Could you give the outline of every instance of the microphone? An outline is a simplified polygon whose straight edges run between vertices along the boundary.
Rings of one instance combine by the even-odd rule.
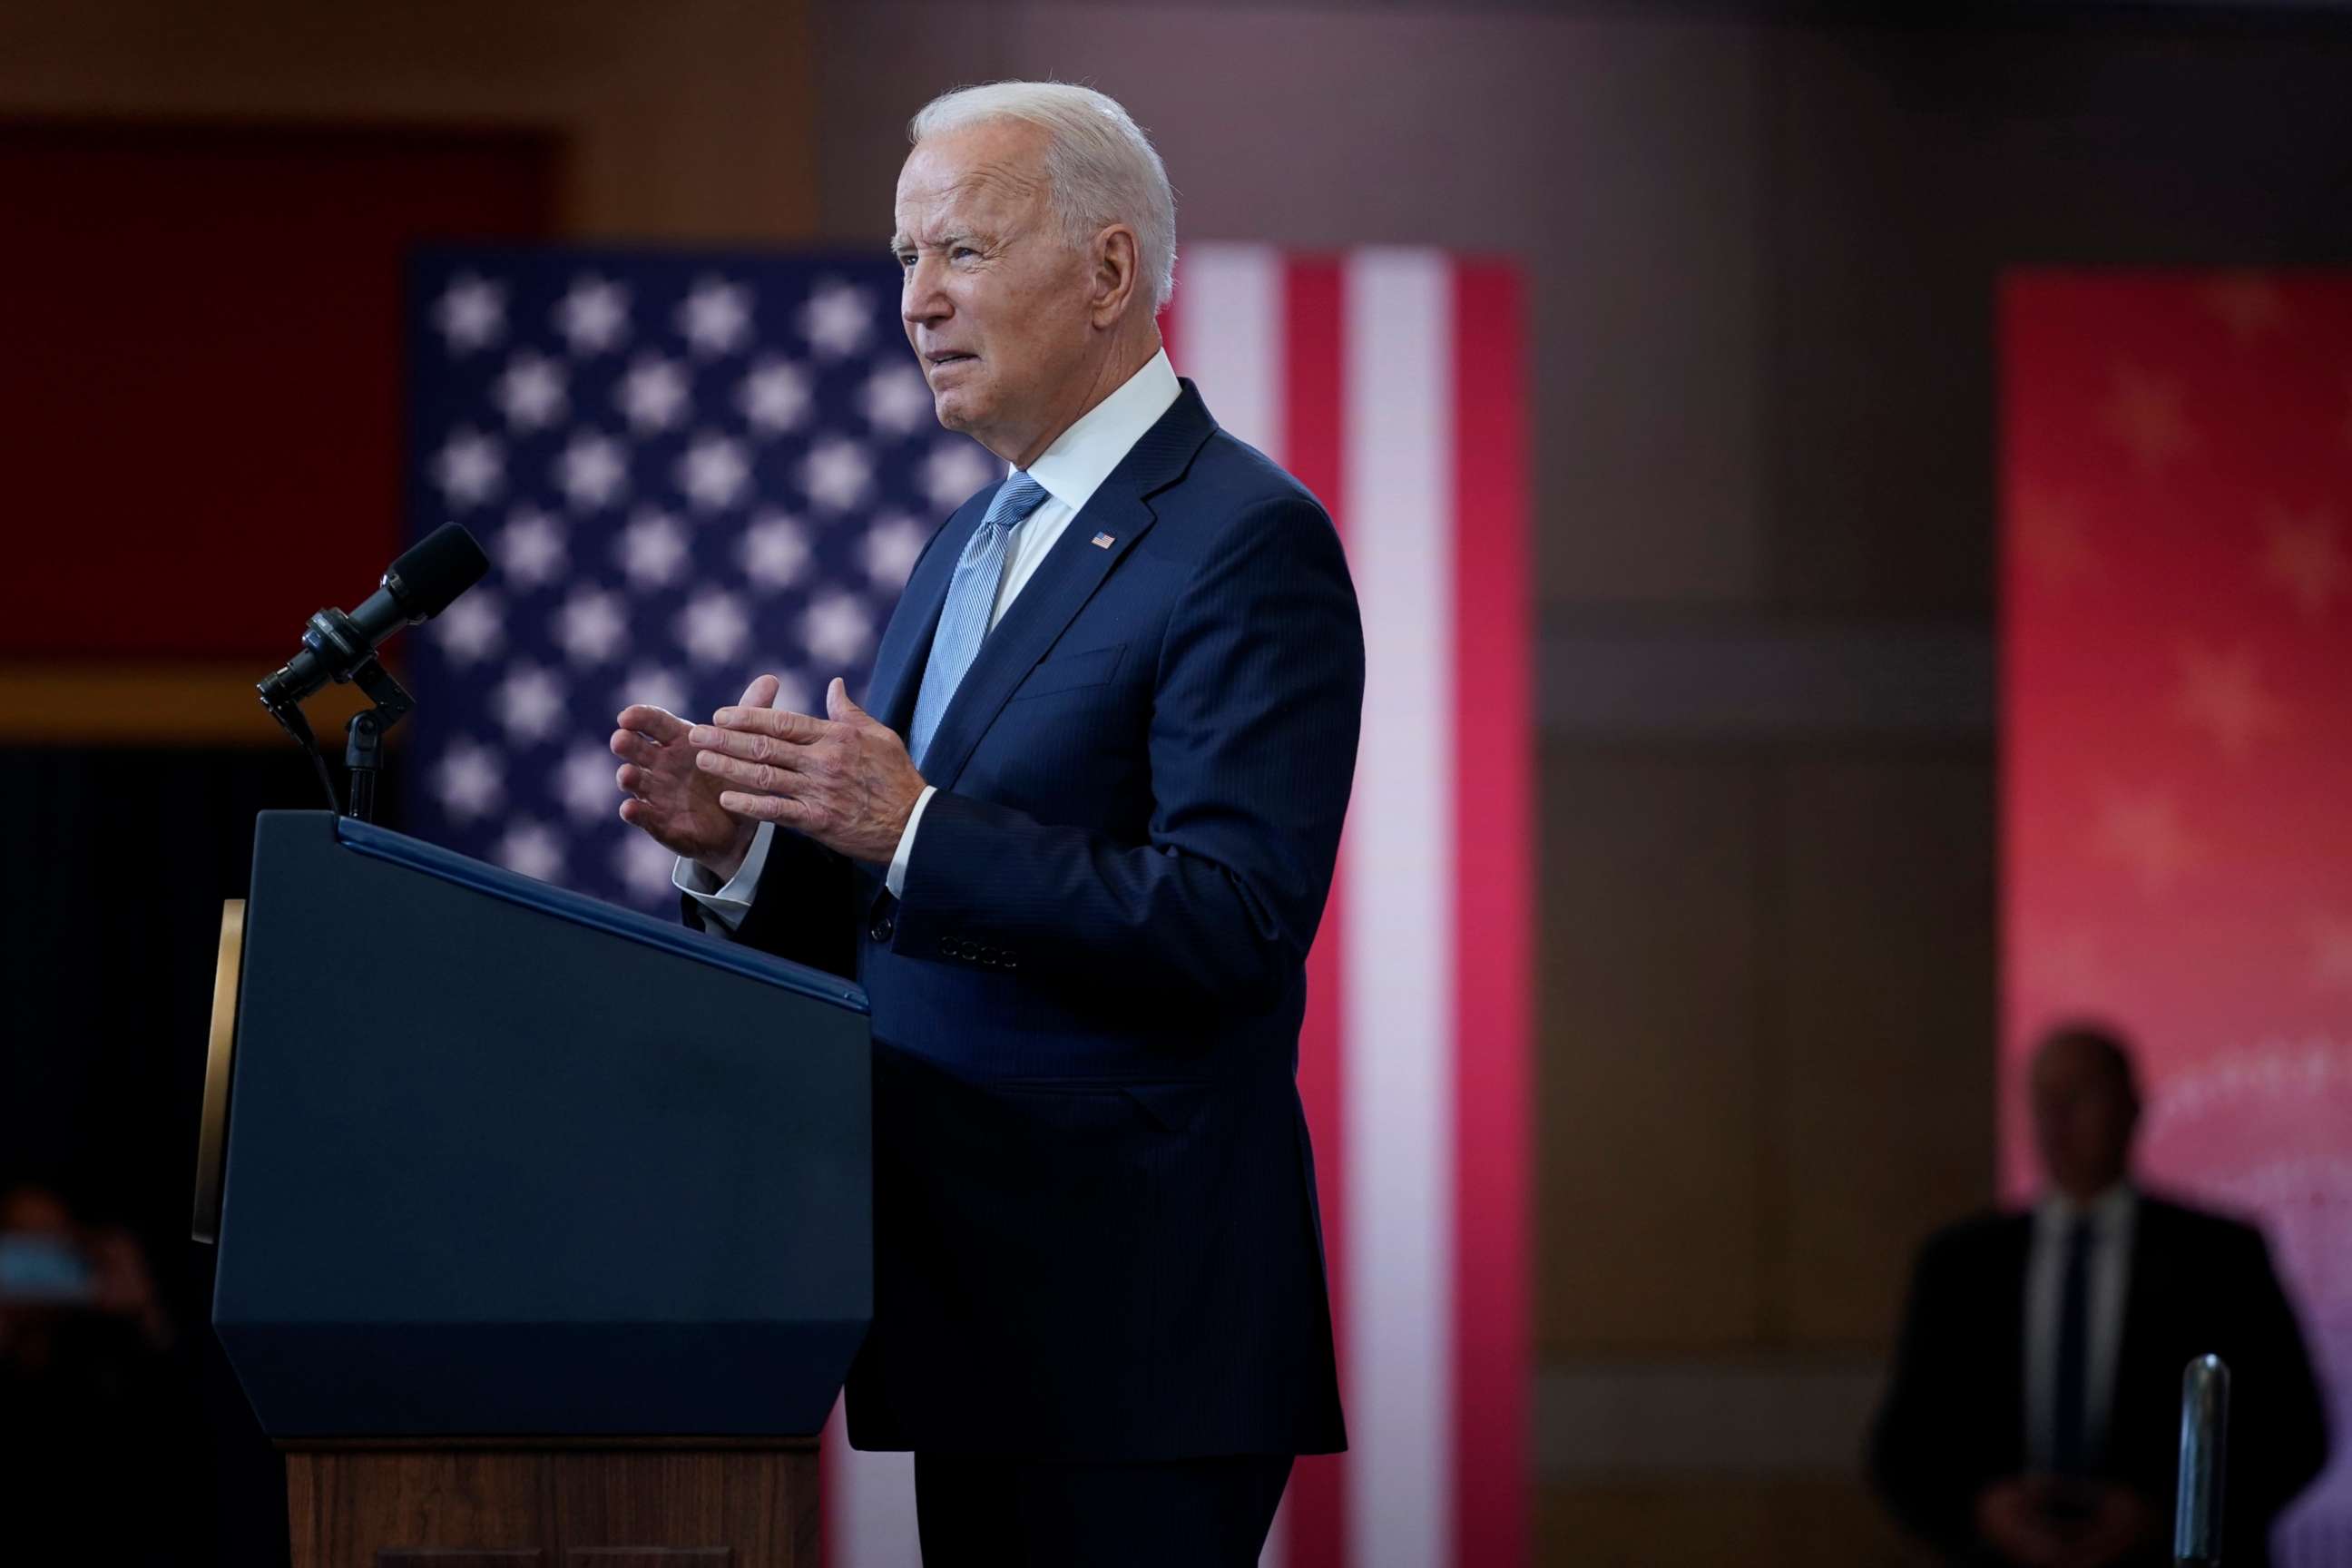
[[[435,616],[486,574],[490,563],[480,545],[464,527],[452,521],[442,526],[396,559],[382,578],[380,588],[348,616],[337,608],[323,609],[310,618],[302,637],[303,648],[277,671],[256,684],[265,708],[281,715],[329,682],[347,682],[373,660],[376,647],[400,628]]]

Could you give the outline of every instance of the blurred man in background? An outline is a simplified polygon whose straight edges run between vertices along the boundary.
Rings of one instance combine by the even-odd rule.
[[[184,1502],[194,1464],[187,1451],[183,1394],[168,1354],[174,1338],[138,1242],[126,1230],[82,1224],[63,1196],[43,1185],[21,1182],[0,1193],[0,1559],[14,1561],[12,1544],[79,1542],[99,1560],[132,1565],[177,1562],[192,1531]]]
[[[2036,1049],[2030,1085],[2036,1144],[2049,1189],[2033,1209],[1972,1218],[1931,1237],[1918,1258],[1887,1395],[1874,1435],[1870,1459],[1875,1486],[1904,1524],[1958,1561],[2083,1568],[2170,1562],[2181,1377],[2190,1359],[2214,1352],[2232,1370],[2224,1559],[2236,1568],[2263,1568],[2272,1521],[2326,1462],[2325,1415],[2297,1323],[2254,1227],[2143,1194],[2130,1179],[2130,1153],[2141,1105],[2134,1064],[2125,1044],[2105,1030],[2077,1025],[2054,1031]]]

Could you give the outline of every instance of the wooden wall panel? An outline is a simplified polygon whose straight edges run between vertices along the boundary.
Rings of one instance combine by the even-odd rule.
[[[1538,1077],[1537,1338],[1545,1359],[1720,1350],[1751,1342],[1759,1308],[1757,1157],[1761,1099],[1753,1039],[1759,959],[1752,920],[1759,852],[1756,777],[1711,757],[1599,752],[1556,746],[1545,752],[1541,788],[1543,918]]]
[[[558,218],[572,236],[646,240],[778,240],[805,237],[814,227],[815,153],[805,0],[676,0],[654,6],[633,0],[403,0],[318,5],[302,0],[219,0],[196,7],[169,0],[25,0],[10,6],[0,61],[0,114],[126,119],[527,127],[558,132],[572,144]]]
[[[1534,1538],[1538,1563],[1566,1565],[1636,1565],[1642,1568],[1755,1568],[1760,1564],[1835,1564],[1839,1568],[1925,1568],[1933,1561],[1903,1540],[1859,1489],[1833,1480],[1792,1477],[1765,1478],[1700,1471],[1670,1476],[1546,1485],[1538,1491]]]
[[[1769,1324],[1776,1340],[1809,1349],[1888,1345],[1913,1250],[1928,1229],[1985,1203],[1990,1189],[1994,956],[1992,766],[1985,754],[1908,756],[1900,753],[1797,759],[1779,771],[1775,791],[1777,895],[1769,906],[1766,959],[1771,998],[1766,1027],[1771,1184],[1763,1201],[1776,1231],[1766,1266]]]

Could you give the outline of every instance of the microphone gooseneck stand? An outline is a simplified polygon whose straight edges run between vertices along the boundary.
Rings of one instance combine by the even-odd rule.
[[[373,823],[384,733],[414,709],[414,699],[372,654],[335,680],[355,684],[374,704],[352,715],[346,726],[345,763],[350,777],[347,803],[338,796],[322,753],[298,702],[263,698],[266,709],[311,758],[331,809],[362,822]]]
[[[414,708],[414,699],[373,656],[353,670],[351,679],[375,705],[354,714],[347,723],[345,761],[350,778],[348,816],[363,822],[373,822],[383,733]]]

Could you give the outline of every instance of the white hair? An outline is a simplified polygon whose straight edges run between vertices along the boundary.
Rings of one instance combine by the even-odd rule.
[[[1073,242],[1082,242],[1104,226],[1123,222],[1135,231],[1141,271],[1155,313],[1172,292],[1176,246],[1174,196],[1161,159],[1146,135],[1118,102],[1092,88],[1050,81],[1002,81],[954,89],[929,101],[908,123],[908,141],[919,144],[929,136],[986,121],[1014,121],[1039,126],[1049,133],[1045,159],[1049,197]]]

